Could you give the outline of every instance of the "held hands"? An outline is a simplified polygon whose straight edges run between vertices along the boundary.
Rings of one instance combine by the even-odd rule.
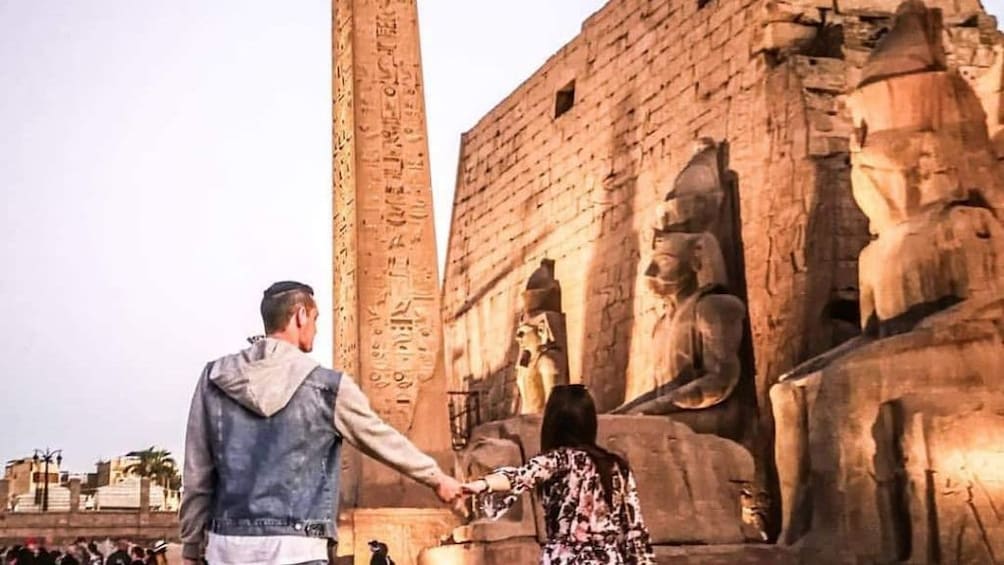
[[[480,479],[460,485],[461,490],[464,495],[477,495],[488,491],[489,487],[487,480],[483,479]]]
[[[440,480],[435,490],[437,495],[443,503],[451,504],[467,496],[481,494],[489,490],[489,483],[484,479],[480,479],[462,484],[452,477],[444,475]]]
[[[436,494],[443,503],[451,504],[458,500],[463,494],[461,490],[461,484],[455,479],[447,475],[443,475],[435,488]]]

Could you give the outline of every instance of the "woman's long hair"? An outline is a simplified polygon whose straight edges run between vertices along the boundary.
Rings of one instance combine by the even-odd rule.
[[[545,408],[541,430],[541,450],[545,452],[563,447],[579,449],[587,453],[597,469],[603,489],[604,498],[610,508],[613,503],[613,478],[615,471],[625,481],[630,468],[623,458],[600,447],[596,444],[598,424],[596,408],[593,399],[584,385],[558,385],[552,389]]]

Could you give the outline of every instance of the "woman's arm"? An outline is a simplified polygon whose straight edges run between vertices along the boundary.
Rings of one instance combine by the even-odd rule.
[[[555,450],[533,457],[525,464],[519,467],[503,467],[480,479],[462,485],[462,490],[469,494],[487,494],[498,493],[505,496],[497,497],[486,497],[482,504],[485,514],[492,518],[499,518],[518,500],[519,496],[570,467],[568,454],[561,450]]]

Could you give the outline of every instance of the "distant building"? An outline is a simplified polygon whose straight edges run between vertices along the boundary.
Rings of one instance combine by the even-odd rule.
[[[2,502],[6,507],[15,509],[28,511],[36,506],[41,507],[43,492],[45,485],[45,462],[36,462],[32,456],[8,461],[5,466],[4,477],[8,482],[10,499]],[[59,505],[64,504],[63,500],[65,497],[65,507],[69,508],[69,491],[60,486],[61,471],[59,465],[55,462],[49,462],[48,467],[49,509],[56,510]]]
[[[138,457],[126,455],[126,456],[115,457],[105,461],[99,461],[97,464],[97,474],[95,487],[101,487],[115,485],[124,482],[130,477],[136,476],[126,471],[130,466],[140,462]]]
[[[5,466],[4,478],[9,481],[11,495],[19,495],[34,492],[37,485],[40,489],[44,482],[45,464],[41,462],[35,462],[33,458],[29,457],[8,461]],[[52,462],[48,464],[49,486],[60,485],[60,469],[58,464]]]

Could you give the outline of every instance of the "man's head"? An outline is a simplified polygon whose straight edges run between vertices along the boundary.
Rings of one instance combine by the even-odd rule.
[[[130,542],[126,539],[119,539],[117,543],[117,547],[120,551],[127,552],[128,552],[130,544]]]
[[[264,292],[260,307],[265,333],[269,336],[296,345],[303,353],[312,351],[316,330],[316,323],[318,312],[313,296],[313,289],[308,285],[293,281],[282,281],[272,285]]]

